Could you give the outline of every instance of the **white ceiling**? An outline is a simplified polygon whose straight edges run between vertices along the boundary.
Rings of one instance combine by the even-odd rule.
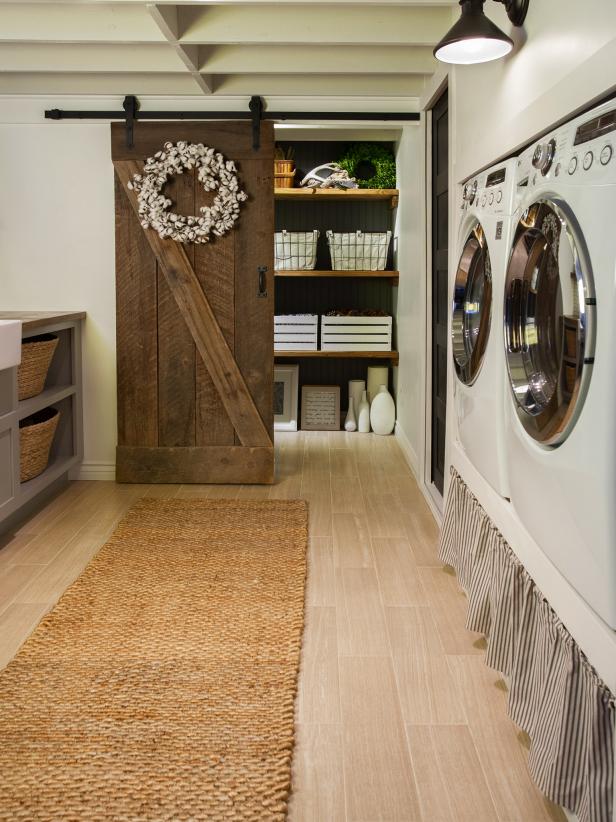
[[[0,94],[35,94],[238,95],[287,96],[419,97],[437,65],[431,50],[458,15],[458,0],[313,0],[309,3],[292,0],[231,0],[153,3],[137,0],[55,2],[51,0],[8,2],[0,0]]]

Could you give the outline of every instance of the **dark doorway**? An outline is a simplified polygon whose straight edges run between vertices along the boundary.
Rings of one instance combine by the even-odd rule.
[[[432,109],[432,190],[431,199],[432,221],[432,344],[431,395],[431,480],[442,495],[444,487],[446,422],[448,315],[448,218],[449,196],[448,158],[449,150],[448,109],[448,93],[446,89]]]

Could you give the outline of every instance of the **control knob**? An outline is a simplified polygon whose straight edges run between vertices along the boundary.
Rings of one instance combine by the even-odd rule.
[[[552,165],[556,150],[556,143],[554,139],[552,139],[548,142],[538,144],[533,155],[532,162],[533,166],[540,171],[543,176],[547,174]]]

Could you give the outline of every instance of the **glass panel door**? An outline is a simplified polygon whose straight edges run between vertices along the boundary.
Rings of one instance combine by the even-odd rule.
[[[453,356],[457,376],[463,383],[470,385],[476,380],[481,368],[489,337],[490,330],[492,299],[492,276],[489,252],[481,224],[476,223],[469,234],[459,261],[454,288],[452,328]]]
[[[568,214],[565,205],[543,199],[535,203],[523,214],[516,231],[507,274],[504,311],[506,356],[510,383],[519,417],[527,432],[536,440],[546,445],[557,445],[564,441],[574,425],[585,395],[594,355],[595,300],[591,274],[580,233],[572,215]]]

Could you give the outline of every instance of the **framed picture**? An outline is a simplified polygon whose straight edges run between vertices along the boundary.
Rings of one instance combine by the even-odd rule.
[[[274,383],[273,387],[274,393],[273,405],[274,409],[274,430],[283,431],[298,431],[298,398],[299,376],[299,365],[274,365]]]
[[[340,414],[340,386],[303,385],[302,390],[301,427],[305,430],[340,430],[341,425]]]

